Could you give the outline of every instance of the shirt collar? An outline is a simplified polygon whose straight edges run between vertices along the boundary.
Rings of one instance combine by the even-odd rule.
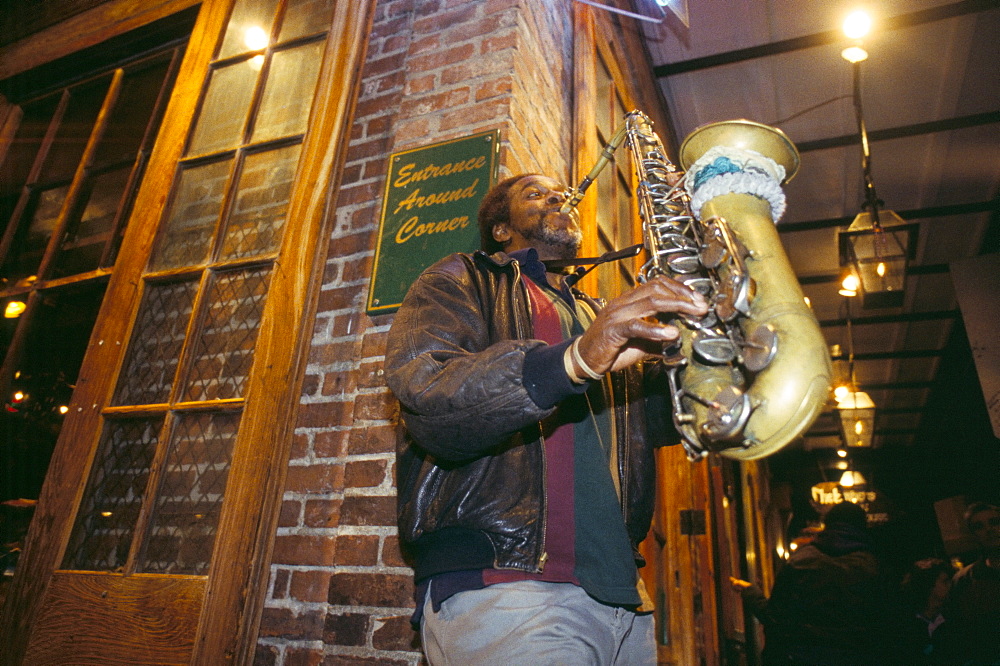
[[[536,248],[526,248],[510,252],[509,256],[517,261],[521,265],[522,273],[527,276],[540,286],[547,286],[555,291],[566,301],[570,304],[574,304],[574,299],[569,288],[564,285],[555,286],[549,282],[545,266],[539,258]]]

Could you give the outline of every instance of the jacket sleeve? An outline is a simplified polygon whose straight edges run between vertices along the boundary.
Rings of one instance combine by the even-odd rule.
[[[401,416],[415,442],[440,461],[464,462],[484,455],[522,429],[536,424],[554,411],[553,407],[541,408],[533,401],[523,382],[525,353],[545,344],[537,340],[491,340],[491,321],[496,315],[493,302],[486,303],[473,281],[464,274],[459,262],[438,264],[424,272],[412,286],[398,312],[388,334],[385,366],[387,383],[401,404]]]

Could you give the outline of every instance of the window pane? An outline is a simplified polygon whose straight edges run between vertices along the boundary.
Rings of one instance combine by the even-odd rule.
[[[104,284],[91,284],[86,286],[47,290],[37,302],[33,320],[20,322],[28,328],[19,362],[11,368],[12,373],[11,394],[4,397],[4,403],[10,406],[0,411],[0,469],[4,475],[0,488],[1,499],[37,497],[64,418],[64,408],[68,408],[83,358],[104,292]]]
[[[135,160],[154,110],[168,71],[169,60],[161,59],[156,62],[146,64],[140,69],[128,73],[124,76],[119,96],[109,116],[107,127],[95,152],[94,168],[100,168],[123,162],[131,162]]]
[[[150,526],[139,568],[140,572],[201,575],[207,573],[227,481],[232,451],[240,420],[240,413],[196,413],[177,416]]]
[[[294,38],[324,31],[328,29],[332,20],[334,8],[337,4],[336,0],[289,0],[285,13],[279,37],[279,42],[284,42]]]
[[[288,205],[300,149],[299,144],[279,149],[250,155],[245,160],[234,204],[230,213],[221,254],[222,259],[237,259],[277,252],[286,218]]]
[[[242,142],[242,135],[246,116],[250,103],[257,72],[251,61],[243,61],[213,71],[208,88],[187,154],[192,155],[204,154],[234,148]]]
[[[10,286],[28,277],[35,276],[48,242],[56,226],[59,214],[69,188],[69,185],[56,188],[34,192],[25,211],[29,218],[28,224],[22,224],[15,237],[2,276]]]
[[[119,405],[163,404],[168,401],[198,286],[196,280],[169,284],[151,284],[146,287],[126,357],[112,404]]]
[[[59,95],[52,95],[39,101],[24,105],[23,116],[7,152],[6,158],[0,166],[0,228],[4,228],[12,215],[17,201],[27,180],[31,168],[36,158],[46,131],[51,121],[59,100]]]
[[[212,236],[219,216],[232,160],[227,160],[183,169],[175,186],[176,191],[166,220],[162,224],[162,229],[150,262],[150,270],[158,270],[204,264],[210,256]]]
[[[195,344],[194,359],[187,379],[183,401],[206,401],[241,397],[253,358],[253,352],[266,297],[271,270],[269,266],[235,271],[221,272],[214,276],[207,297],[207,308],[199,329],[200,335]]]
[[[322,56],[323,42],[314,42],[294,49],[274,53],[259,113],[256,120],[253,135],[253,141],[262,141],[304,133],[311,105]]]
[[[597,127],[599,134],[605,142],[611,139],[614,125],[614,120],[610,117],[611,111],[609,98],[612,94],[613,86],[612,79],[607,67],[602,59],[598,56],[596,71],[597,77],[595,98]]]
[[[75,172],[85,149],[96,119],[104,100],[111,78],[106,76],[94,82],[79,86],[70,90],[70,100],[65,113],[60,121],[54,142],[46,157],[39,181],[46,183],[53,183],[71,180]]]
[[[163,419],[163,416],[151,418],[112,420],[106,423],[63,564],[63,568],[104,571],[118,569],[125,565],[145,492]]]
[[[54,272],[56,276],[73,275],[98,268],[103,251],[111,236],[115,219],[128,183],[131,168],[122,168],[117,170],[98,175],[88,185],[89,192],[85,191],[82,195],[84,207],[79,219],[71,222],[62,243]]]
[[[238,54],[262,49],[267,46],[267,38],[270,34],[274,15],[279,0],[237,0],[230,18],[222,45],[218,57],[225,58]]]

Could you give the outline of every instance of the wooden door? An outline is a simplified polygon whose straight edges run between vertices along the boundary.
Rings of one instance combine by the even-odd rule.
[[[7,663],[51,664],[246,663],[252,659],[308,338],[317,280],[322,273],[329,194],[337,181],[375,0],[208,0],[202,4],[129,219],[5,607],[0,637]],[[102,8],[110,22],[133,3],[112,1]]]

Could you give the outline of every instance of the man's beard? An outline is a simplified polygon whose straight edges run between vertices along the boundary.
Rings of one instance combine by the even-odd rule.
[[[544,220],[539,224],[531,228],[524,234],[526,239],[544,245],[558,255],[558,258],[567,260],[576,258],[583,238],[581,229],[568,227],[556,228],[545,224]]]

